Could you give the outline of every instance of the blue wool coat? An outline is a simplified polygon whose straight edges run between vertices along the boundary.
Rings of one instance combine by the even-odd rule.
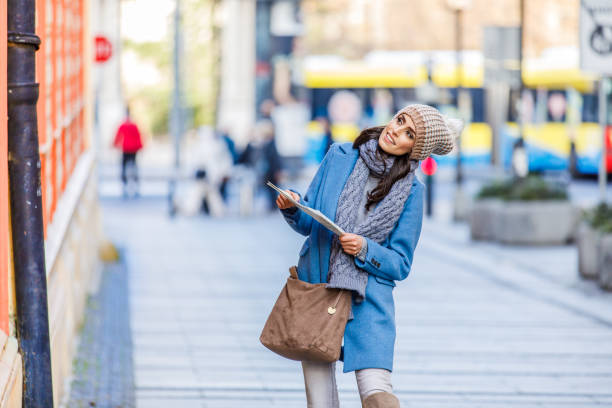
[[[354,257],[356,265],[369,273],[365,301],[352,304],[354,318],[348,322],[345,330],[343,355],[344,372],[368,368],[382,368],[392,371],[395,338],[396,334],[394,302],[392,292],[396,281],[405,279],[410,272],[414,251],[420,234],[423,214],[423,184],[415,178],[411,190],[397,224],[383,243],[379,244],[367,238],[368,249],[365,263]],[[301,202],[322,212],[334,221],[339,197],[348,178],[352,171],[359,156],[358,150],[353,148],[351,143],[334,144],[326,155]],[[293,212],[284,210],[282,214],[290,226],[299,233],[308,237],[299,253],[298,274],[300,279],[312,283],[323,283],[327,281],[331,245],[333,234],[306,214],[300,211]]]

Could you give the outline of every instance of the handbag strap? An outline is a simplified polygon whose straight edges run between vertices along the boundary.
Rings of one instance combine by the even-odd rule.
[[[339,288],[337,296],[334,303],[333,307],[336,308],[339,302],[340,298],[345,291]]]
[[[332,307],[335,309],[337,306],[342,295],[346,291],[342,289],[338,289],[338,293]],[[299,279],[298,276],[297,269],[295,266],[291,266],[289,270],[290,274],[290,277],[297,280]]]

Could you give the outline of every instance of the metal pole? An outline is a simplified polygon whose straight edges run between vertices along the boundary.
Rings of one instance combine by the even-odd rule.
[[[254,105],[256,119],[260,119],[262,115],[260,111],[260,107],[263,101],[272,98],[272,80],[271,66],[272,48],[270,28],[270,24],[272,0],[257,0],[256,5],[255,36],[256,58],[256,73],[255,82],[256,88],[255,107]]]
[[[433,176],[431,175],[426,175],[426,214],[430,219],[434,211],[433,210]]]
[[[461,113],[463,112],[460,105],[461,101],[462,85],[462,60],[461,56],[462,48],[462,11],[460,8],[455,10],[455,27],[456,31],[455,35],[456,41],[456,69],[457,91],[457,110]],[[456,174],[456,182],[457,188],[460,188],[463,181],[462,166],[461,139],[461,133],[457,140],[457,151]]]
[[[607,178],[606,159],[607,153],[606,132],[607,122],[606,113],[607,90],[607,78],[602,77],[599,82],[599,122],[602,134],[601,156],[599,170],[599,177],[600,203],[606,203],[606,188]]]
[[[518,111],[519,129],[519,145],[522,147],[524,144],[524,114],[523,110],[524,110],[523,96],[525,88],[523,78],[523,63],[524,33],[525,11],[524,0],[520,0],[520,15],[519,38],[519,107]]]
[[[35,35],[35,0],[8,0],[7,7],[8,34],[7,69],[8,95],[8,141],[11,220],[17,313],[17,334],[24,367],[22,403],[24,407],[53,407],[53,395],[50,350],[42,203],[36,103],[38,99],[38,85],[35,81],[35,53],[40,44],[40,38]]]
[[[524,0],[520,0],[520,15],[519,38],[519,80],[518,113],[518,119],[519,133],[518,138],[513,147],[512,154],[512,172],[514,178],[523,178],[529,175],[529,161],[526,150],[524,139],[525,111],[524,96],[525,87],[523,79],[523,59],[524,37],[525,11],[525,7]]]
[[[462,86],[462,56],[461,54],[463,45],[462,42],[462,15],[465,4],[459,4],[454,9],[455,13],[456,63],[457,99],[457,111],[463,116],[464,110],[462,106],[465,102],[461,96],[463,91]],[[462,188],[463,180],[461,142],[461,133],[457,139],[456,179],[455,180],[456,184],[454,200],[453,221],[464,221],[467,216],[467,201]]]
[[[182,53],[181,40],[181,17],[180,0],[176,0],[176,6],[174,16],[174,52],[173,56],[174,82],[173,98],[170,121],[170,131],[172,135],[174,146],[174,172],[170,179],[169,190],[169,201],[170,215],[172,216],[176,214],[175,198],[176,188],[180,165],[180,142],[183,131],[181,88],[181,68],[180,61]]]

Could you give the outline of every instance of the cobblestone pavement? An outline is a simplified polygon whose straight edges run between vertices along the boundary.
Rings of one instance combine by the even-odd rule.
[[[576,275],[576,252],[573,247],[521,248],[469,242],[466,227],[435,221],[426,221],[409,278],[394,289],[398,331],[393,382],[403,407],[504,408],[612,406],[612,295],[598,290],[592,282],[581,282]],[[138,407],[305,407],[300,364],[276,356],[258,343],[260,331],[287,275],[287,267],[295,263],[303,238],[291,231],[278,214],[256,218],[213,219],[204,217],[168,219],[164,200],[144,199],[125,202],[114,198],[102,199],[106,232],[115,243],[125,248],[130,280],[131,323],[134,345],[135,394]],[[353,373],[341,374],[339,363],[338,380],[342,407],[360,407]]]
[[[105,408],[130,408],[135,406],[132,349],[128,295],[128,280],[127,271],[123,263],[119,262],[114,264],[106,264],[103,268],[99,291],[88,300],[85,322],[82,330],[77,357],[74,362],[74,378],[71,384],[70,396],[66,406],[70,408],[98,407]]]

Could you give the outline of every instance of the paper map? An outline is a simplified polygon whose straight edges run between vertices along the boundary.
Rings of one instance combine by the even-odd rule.
[[[338,235],[341,235],[345,233],[340,227],[319,211],[304,205],[294,200],[292,196],[269,181],[268,180],[267,185],[275,190],[286,198],[298,208],[310,216],[332,232]]]

